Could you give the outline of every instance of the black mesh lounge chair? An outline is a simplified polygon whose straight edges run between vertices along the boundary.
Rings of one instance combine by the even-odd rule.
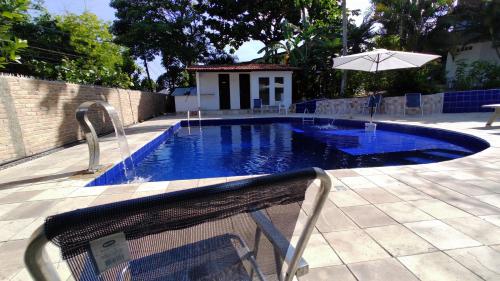
[[[321,169],[311,168],[304,170],[254,178],[221,184],[168,193],[77,210],[49,217],[46,221],[32,236],[25,253],[25,261],[29,271],[36,280],[59,280],[52,266],[45,258],[44,246],[49,240],[57,245],[76,280],[170,280],[174,281],[209,280],[291,280],[308,272],[308,265],[302,256],[317,219],[328,195],[331,184],[329,177]],[[296,224],[302,205],[309,216],[304,224]],[[320,185],[312,184],[315,179],[320,179]],[[289,241],[297,241],[294,247]]]

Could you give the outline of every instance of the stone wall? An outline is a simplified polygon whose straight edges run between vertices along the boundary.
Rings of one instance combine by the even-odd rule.
[[[316,102],[316,114],[322,114],[333,115],[338,114],[342,115],[349,114],[360,114],[368,111],[364,108],[367,102],[368,96],[363,98],[332,99],[320,100]],[[399,96],[397,97],[389,97],[383,98],[382,104],[380,109],[380,113],[395,115],[403,115],[404,96]],[[437,94],[429,95],[422,95],[424,114],[441,113],[443,105],[443,96],[442,92]],[[420,114],[420,110],[407,110],[407,114]],[[295,106],[291,106],[291,111],[294,112]]]
[[[0,75],[0,164],[56,148],[82,139],[82,134],[75,118],[75,110],[82,102],[94,100],[104,100],[111,104],[118,112],[124,126],[130,125],[161,114],[165,112],[165,96],[151,93],[131,90],[80,85],[60,82],[40,80]],[[96,106],[89,113],[89,117],[99,134],[111,132],[113,128],[108,116],[100,107]]]

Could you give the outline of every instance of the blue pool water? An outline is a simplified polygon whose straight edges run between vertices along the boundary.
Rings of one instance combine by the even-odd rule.
[[[448,141],[454,138],[442,133],[436,134],[400,129],[391,125],[379,124],[379,129],[374,133],[365,131],[361,123],[343,122],[336,122],[332,125],[325,121],[323,125],[305,125],[295,120],[283,120],[277,123],[239,124],[210,125],[199,127],[178,127],[172,136],[166,138],[156,147],[137,159],[136,168],[137,176],[153,181],[158,181],[274,173],[314,166],[327,169],[417,164],[444,161],[469,155],[485,148],[466,142]],[[127,183],[128,181],[122,173],[117,172],[112,175],[104,175],[104,179],[96,180],[92,185]]]

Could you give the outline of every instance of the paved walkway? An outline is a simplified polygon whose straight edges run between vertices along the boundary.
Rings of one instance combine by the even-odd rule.
[[[500,280],[500,126],[483,129],[489,114],[448,114],[427,116],[423,118],[409,117],[378,116],[380,120],[417,124],[460,131],[484,138],[492,144],[489,149],[468,157],[440,163],[406,166],[336,170],[328,171],[334,181],[334,187],[304,256],[311,266],[311,272],[301,280],[487,280]],[[0,171],[0,280],[31,280],[21,260],[25,246],[32,231],[41,224],[46,216],[78,208],[237,179],[241,178],[218,178],[122,185],[118,186],[82,188],[93,176],[81,175],[87,164],[87,146],[82,144]],[[159,118],[128,128],[127,133],[131,149],[136,150],[179,119]],[[119,160],[116,144],[108,137],[101,141],[103,163],[111,165]],[[63,278],[71,280],[68,268],[60,258],[56,247],[49,246],[49,255]],[[305,207],[302,215],[307,216],[309,210]]]

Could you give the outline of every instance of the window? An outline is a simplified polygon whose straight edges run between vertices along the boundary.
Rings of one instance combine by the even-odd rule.
[[[262,101],[262,104],[265,105],[269,105],[269,98],[270,94],[269,83],[269,78],[267,77],[263,77],[259,78],[259,97]]]
[[[275,77],[275,100],[276,102],[280,102],[283,101],[284,87],[284,78],[282,77]]]

